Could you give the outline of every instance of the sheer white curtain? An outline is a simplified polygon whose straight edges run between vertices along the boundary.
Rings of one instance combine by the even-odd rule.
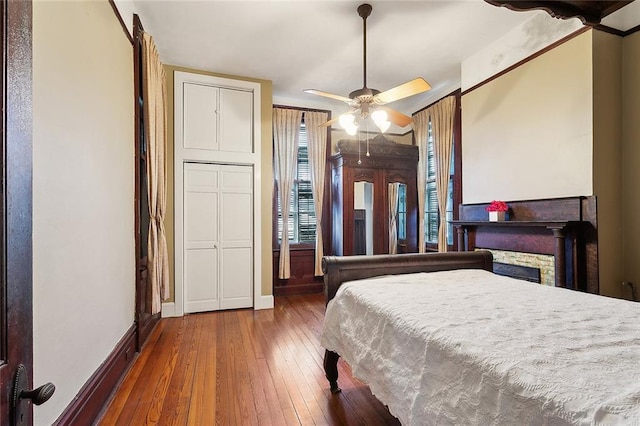
[[[299,136],[299,132],[302,116],[302,111],[298,110],[279,108],[273,108],[273,126],[275,169],[275,173],[278,189],[278,193],[282,215],[282,237],[280,247],[279,278],[284,279],[290,278],[290,262],[289,245],[288,224],[291,193],[294,181],[294,176],[297,160],[297,148]]]
[[[315,264],[315,269],[314,276],[323,276],[321,264],[323,253],[322,224],[322,217],[324,192],[326,157],[326,151],[328,127],[320,127],[320,125],[328,120],[328,113],[311,111],[304,112],[305,119],[308,147],[309,162],[316,220]]]
[[[432,132],[434,147],[435,168],[436,176],[436,190],[438,202],[438,209],[440,218],[438,232],[438,252],[446,252],[448,248],[446,234],[447,225],[446,216],[446,212],[448,193],[448,188],[450,177],[450,170],[453,142],[453,127],[455,111],[455,96],[449,96],[438,102],[429,108],[432,125]]]
[[[427,168],[427,146],[428,140],[429,110],[423,110],[413,116],[413,125],[416,142],[419,149],[419,157],[417,175],[418,201],[418,247],[419,253],[425,253],[425,206],[426,190]]]
[[[146,160],[147,192],[150,220],[148,242],[148,283],[151,289],[151,314],[160,313],[162,301],[169,297],[169,275],[168,254],[164,224],[166,206],[166,112],[165,108],[167,97],[164,69],[160,60],[152,37],[147,33],[143,33],[142,53],[143,71],[143,90],[144,102],[143,109],[147,147]]]
[[[398,243],[397,234],[397,224],[398,202],[399,183],[389,183],[388,186],[389,217],[389,254],[397,254],[397,247]]]

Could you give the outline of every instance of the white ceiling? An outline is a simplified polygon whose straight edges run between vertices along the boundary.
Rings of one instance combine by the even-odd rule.
[[[622,31],[626,31],[640,25],[640,1],[633,1],[633,2],[602,19],[602,24]]]
[[[132,9],[138,13],[145,28],[155,39],[163,63],[222,73],[272,80],[275,103],[332,109],[336,111],[346,110],[342,103],[303,93],[303,89],[312,88],[346,96],[352,91],[362,87],[362,20],[355,10],[363,1],[317,1],[305,0],[271,1],[196,1],[133,0]],[[460,69],[463,60],[536,14],[548,14],[540,11],[516,12],[490,5],[481,0],[369,1],[374,9],[367,22],[368,64],[368,87],[383,91],[419,76],[424,78],[434,87],[431,91],[388,105],[408,115],[460,87]],[[613,25],[631,25],[629,19],[621,19],[621,24],[610,18]],[[616,12],[622,16],[625,10],[640,3],[636,2]],[[640,16],[635,8],[633,15]]]

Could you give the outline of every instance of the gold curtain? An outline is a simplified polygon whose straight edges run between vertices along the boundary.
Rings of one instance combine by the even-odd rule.
[[[389,225],[388,231],[389,233],[389,254],[397,254],[398,239],[397,230],[398,199],[398,195],[399,191],[400,183],[394,182],[396,183],[389,183],[388,186],[389,219],[388,217]]]
[[[166,300],[169,296],[169,272],[168,255],[164,223],[166,204],[166,108],[167,94],[165,72],[159,57],[154,41],[148,33],[143,33],[142,47],[143,77],[143,104],[144,126],[147,147],[146,161],[147,192],[150,220],[148,242],[148,281],[151,291],[151,315],[161,311],[162,300]]]
[[[427,146],[428,140],[429,110],[423,110],[413,116],[413,127],[417,145],[419,149],[419,157],[417,175],[418,201],[418,249],[419,253],[425,253],[425,206],[426,190],[427,168]]]
[[[277,181],[278,192],[283,222],[282,237],[280,247],[279,279],[290,279],[290,260],[288,226],[289,212],[291,192],[293,188],[297,157],[297,148],[299,136],[299,131],[302,118],[302,111],[298,110],[278,108],[273,108],[273,131],[275,166],[275,174]]]
[[[447,226],[446,213],[449,179],[450,181],[450,170],[453,142],[453,127],[455,112],[455,96],[448,96],[435,104],[428,109],[431,119],[435,163],[436,181],[436,189],[438,204],[439,215],[440,219],[438,229],[438,252],[446,252],[448,247],[447,243],[446,232]]]
[[[305,111],[304,113],[308,143],[309,163],[311,174],[312,189],[316,219],[315,267],[314,276],[323,276],[321,264],[323,255],[322,219],[326,159],[326,150],[328,130],[327,126],[319,127],[322,123],[326,122],[328,118],[328,114],[323,112]]]

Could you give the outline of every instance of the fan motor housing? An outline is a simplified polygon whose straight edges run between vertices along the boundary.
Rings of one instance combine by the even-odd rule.
[[[379,90],[367,88],[365,87],[366,88],[359,89],[354,91],[349,94],[349,98],[356,100],[354,99],[356,99],[361,101],[370,99],[381,92]]]
[[[372,10],[372,6],[369,4],[364,3],[366,4],[361,4],[357,9],[358,14],[361,18],[366,19],[371,14]]]

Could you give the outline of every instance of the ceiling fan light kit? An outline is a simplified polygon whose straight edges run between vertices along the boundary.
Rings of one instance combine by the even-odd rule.
[[[381,131],[383,134],[387,131],[391,123],[388,119],[388,116],[385,110],[377,109],[370,114],[371,118],[376,125]]]
[[[432,87],[424,79],[419,77],[410,81],[383,92],[367,87],[366,20],[372,11],[372,5],[364,3],[357,7],[358,14],[363,20],[363,87],[351,92],[348,98],[343,96],[314,89],[308,89],[304,92],[329,98],[347,103],[352,108],[349,112],[342,114],[337,118],[325,122],[321,126],[329,126],[337,121],[348,134],[354,136],[357,132],[361,123],[365,120],[370,118],[382,133],[386,132],[392,123],[400,127],[404,127],[412,123],[411,117],[382,105],[427,91]]]
[[[349,135],[354,136],[357,132],[358,128],[358,124],[355,123],[355,116],[351,113],[345,113],[339,116],[339,124]]]

